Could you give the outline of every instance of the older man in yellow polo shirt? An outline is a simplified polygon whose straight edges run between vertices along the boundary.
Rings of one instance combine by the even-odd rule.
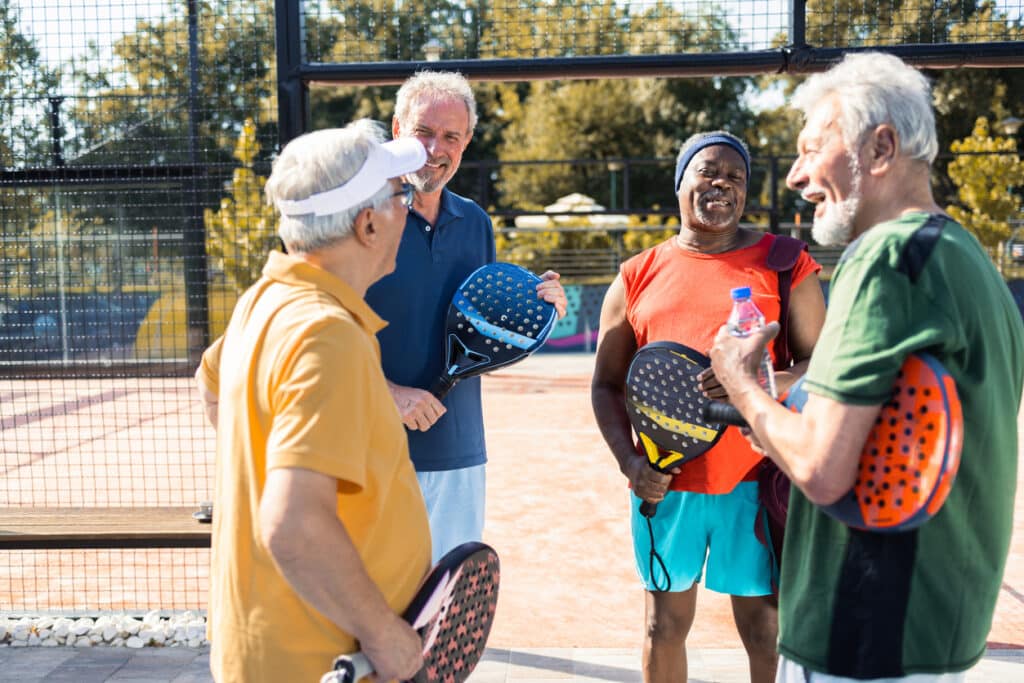
[[[220,683],[317,681],[338,654],[362,649],[382,680],[410,678],[422,665],[421,640],[400,617],[429,568],[431,549],[426,511],[408,453],[404,426],[383,377],[375,333],[386,324],[362,300],[370,284],[392,271],[413,190],[399,178],[422,167],[427,158],[423,146],[414,138],[384,143],[382,129],[366,120],[344,128],[312,132],[289,143],[275,163],[265,193],[282,213],[278,231],[289,254],[272,253],[259,280],[239,300],[225,334],[208,349],[196,374],[207,411],[218,430],[208,629],[213,677]]]

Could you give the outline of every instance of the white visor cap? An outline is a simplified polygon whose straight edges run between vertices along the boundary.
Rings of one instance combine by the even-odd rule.
[[[388,180],[419,170],[427,162],[427,153],[421,142],[415,138],[402,138],[372,146],[365,162],[358,172],[343,185],[323,192],[314,194],[303,200],[277,200],[277,207],[284,216],[297,216],[311,214],[322,216],[338,213],[363,203],[377,193]]]

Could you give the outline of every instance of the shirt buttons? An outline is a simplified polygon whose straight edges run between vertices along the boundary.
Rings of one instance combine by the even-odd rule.
[[[428,224],[424,226],[424,228],[426,232],[430,232],[432,230],[432,226]]]

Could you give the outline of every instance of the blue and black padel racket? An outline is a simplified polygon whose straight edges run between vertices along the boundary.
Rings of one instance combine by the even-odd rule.
[[[536,287],[543,280],[530,271],[513,264],[497,262],[480,267],[468,276],[458,288],[449,307],[446,320],[445,371],[430,388],[430,392],[439,399],[443,398],[458,381],[485,373],[522,360],[538,349],[543,344],[554,325],[557,314],[554,306],[538,298]]]

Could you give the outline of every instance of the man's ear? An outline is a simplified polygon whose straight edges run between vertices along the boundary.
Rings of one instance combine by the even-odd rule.
[[[891,168],[899,152],[899,136],[895,129],[889,124],[881,124],[874,129],[869,138],[869,160],[868,168],[870,173],[878,175],[888,172]]]
[[[392,135],[393,139],[398,139],[400,136],[400,125],[399,121],[397,117],[393,116],[392,121]]]
[[[356,240],[362,245],[367,247],[371,246],[376,242],[378,233],[374,225],[373,220],[375,216],[375,212],[371,207],[367,207],[358,213],[352,227],[352,233]]]

